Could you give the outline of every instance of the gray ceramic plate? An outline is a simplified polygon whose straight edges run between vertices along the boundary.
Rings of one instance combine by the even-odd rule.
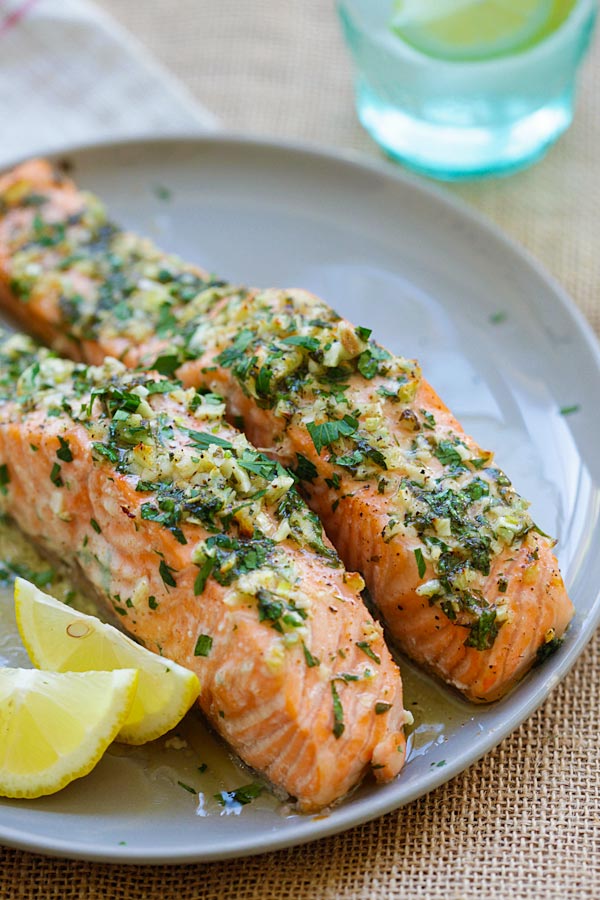
[[[213,137],[204,139],[152,141],[84,149],[68,154],[79,183],[101,193],[118,221],[152,235],[160,244],[231,279],[260,285],[300,286],[318,293],[357,323],[373,327],[375,336],[397,352],[420,358],[425,374],[466,427],[485,446],[492,447],[519,490],[530,498],[538,525],[559,537],[559,559],[578,613],[563,648],[543,667],[533,672],[508,698],[488,708],[470,706],[405,666],[407,705],[418,715],[413,754],[400,778],[385,787],[366,784],[327,816],[300,818],[265,796],[236,814],[212,800],[215,790],[248,780],[227,758],[227,752],[188,723],[188,745],[162,744],[130,753],[112,750],[92,774],[53,797],[27,802],[0,801],[0,840],[10,845],[52,854],[108,861],[181,862],[239,856],[297,844],[340,831],[412,801],[453,776],[482,756],[535,710],[581,652],[599,618],[600,532],[596,527],[600,496],[600,425],[596,412],[600,392],[599,353],[593,336],[572,303],[522,252],[465,208],[391,168],[287,145]],[[182,788],[177,781],[192,782],[202,801]],[[205,754],[211,761],[206,774],[197,772]]]

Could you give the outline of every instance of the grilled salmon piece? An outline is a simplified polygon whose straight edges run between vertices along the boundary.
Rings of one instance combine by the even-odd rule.
[[[361,600],[362,577],[345,570],[315,516],[296,493],[293,478],[278,464],[254,450],[245,437],[223,421],[224,405],[220,397],[190,389],[154,373],[133,372],[112,358],[97,368],[56,358],[20,334],[0,340],[0,506],[43,551],[63,560],[84,576],[111,617],[147,647],[196,671],[201,683],[200,705],[215,728],[247,764],[265,774],[275,787],[296,798],[302,811],[315,811],[343,797],[372,766],[379,781],[392,779],[402,766],[405,749],[401,682],[382,635]]]
[[[243,427],[250,439],[295,471],[313,510],[318,513],[344,561],[361,572],[393,638],[409,655],[474,701],[497,700],[536,662],[557,648],[573,613],[553,552],[554,542],[536,529],[526,507],[492,457],[469,437],[423,378],[416,362],[393,356],[370,339],[370,332],[339,317],[323,301],[303,291],[259,291],[229,286],[109,223],[99,201],[56,176],[46,162],[32,162],[8,174],[0,184],[5,213],[0,217],[0,291],[3,303],[32,330],[70,355],[99,362],[108,354],[119,356],[128,365],[154,365],[163,371],[176,371],[186,385],[204,385],[226,396],[230,419]]]

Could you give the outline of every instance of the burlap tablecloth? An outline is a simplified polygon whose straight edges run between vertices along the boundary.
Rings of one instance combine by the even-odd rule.
[[[536,714],[486,758],[434,793],[377,821],[304,847],[232,862],[176,867],[126,867],[63,861],[6,849],[0,850],[0,899],[5,900],[70,900],[75,897],[96,900],[283,900],[394,900],[420,898],[435,900],[520,900],[524,898],[600,898],[600,757],[597,716],[600,699],[600,639],[596,636],[570,675]],[[354,120],[349,66],[331,6],[327,0],[245,0],[101,0],[101,4],[142,39],[230,129],[295,137],[331,146],[351,147],[372,155],[378,153]],[[600,330],[600,253],[598,247],[600,184],[600,43],[597,39],[584,71],[575,125],[538,166],[511,178],[443,189],[455,192],[480,209],[525,246],[564,284],[596,329]]]

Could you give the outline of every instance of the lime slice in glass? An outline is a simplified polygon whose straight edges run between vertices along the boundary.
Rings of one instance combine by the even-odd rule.
[[[517,53],[533,46],[566,18],[574,4],[574,0],[396,0],[390,26],[396,35],[422,53],[441,59],[457,61],[483,60]]]

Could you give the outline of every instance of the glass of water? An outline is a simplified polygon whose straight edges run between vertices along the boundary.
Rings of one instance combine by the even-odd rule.
[[[505,21],[503,31],[484,12],[503,5],[483,0],[403,0],[338,0],[338,10],[356,71],[356,100],[359,119],[368,132],[390,156],[421,172],[446,180],[503,173],[522,167],[538,159],[569,125],[572,120],[577,71],[590,41],[597,9],[597,0],[521,0],[516,8],[521,30],[512,37]]]

